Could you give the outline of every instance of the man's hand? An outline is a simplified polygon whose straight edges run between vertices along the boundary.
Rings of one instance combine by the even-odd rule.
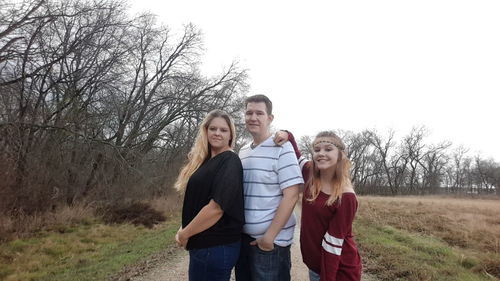
[[[277,132],[276,133],[273,140],[277,146],[278,145],[281,146],[288,141],[289,133],[285,131],[281,130]]]
[[[263,251],[272,251],[274,248],[274,239],[270,239],[265,236],[267,235],[264,235],[264,236],[255,240],[251,242],[250,241],[250,245],[255,245],[260,249]]]

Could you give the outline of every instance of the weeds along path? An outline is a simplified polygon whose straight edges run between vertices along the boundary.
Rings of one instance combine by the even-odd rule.
[[[188,269],[189,259],[187,251],[179,249],[171,249],[140,265],[135,266],[134,269],[130,269],[126,272],[121,277],[113,280],[147,281],[184,281],[188,280]],[[300,225],[297,225],[295,231],[295,238],[297,242],[293,244],[291,249],[292,253],[292,273],[291,271],[292,280],[297,281],[309,281],[307,267],[303,264],[298,241],[299,235]],[[362,280],[363,281],[378,281],[374,277],[364,274]],[[299,213],[300,215],[300,210],[298,206],[295,211],[298,220],[300,223]],[[231,280],[234,280],[234,273]]]

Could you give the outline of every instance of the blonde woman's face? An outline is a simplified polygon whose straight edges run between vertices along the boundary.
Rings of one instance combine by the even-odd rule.
[[[316,166],[320,171],[322,170],[335,169],[336,165],[338,161],[338,148],[333,144],[333,140],[330,138],[319,138],[315,140],[313,148],[313,160]]]
[[[221,117],[215,117],[209,124],[207,129],[207,133],[208,141],[212,148],[217,150],[220,149],[225,149],[230,147],[229,142],[231,135],[230,128],[225,119]]]

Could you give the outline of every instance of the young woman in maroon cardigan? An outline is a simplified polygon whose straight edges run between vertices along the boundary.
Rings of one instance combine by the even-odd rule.
[[[317,281],[357,281],[361,280],[361,259],[352,234],[352,225],[358,206],[356,196],[351,181],[349,171],[351,164],[345,151],[346,147],[340,138],[334,133],[330,131],[325,131],[318,134],[313,143],[313,161],[306,161],[301,157],[292,134],[281,136],[281,139],[290,140],[295,149],[301,165],[305,184],[302,205],[301,228],[300,243],[303,260],[309,269],[310,281]],[[280,141],[279,135],[276,142]]]

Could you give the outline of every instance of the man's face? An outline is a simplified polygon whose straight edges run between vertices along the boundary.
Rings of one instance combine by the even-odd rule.
[[[245,115],[245,121],[247,130],[254,136],[262,136],[268,133],[270,125],[273,119],[273,115],[269,115],[266,110],[266,106],[264,102],[249,102],[247,105]]]

